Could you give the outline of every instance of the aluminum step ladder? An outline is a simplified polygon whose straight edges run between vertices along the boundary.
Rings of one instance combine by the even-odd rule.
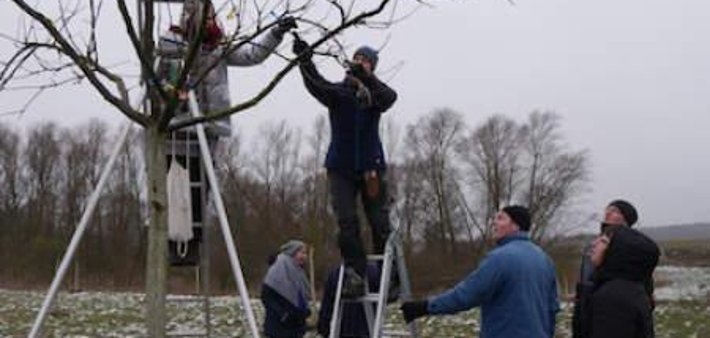
[[[173,271],[187,269],[193,269],[195,280],[195,295],[166,295],[166,304],[172,304],[177,307],[179,311],[187,308],[186,304],[197,303],[201,308],[202,330],[189,332],[166,332],[167,337],[212,337],[212,323],[210,281],[210,249],[212,245],[210,238],[211,230],[207,223],[207,214],[209,185],[197,135],[195,130],[174,131],[166,144],[168,156],[174,156],[178,158],[177,163],[183,166],[189,173],[189,182],[192,201],[192,222],[193,230],[200,230],[200,239],[197,245],[197,261],[183,266],[171,264],[168,270],[168,279]],[[172,321],[168,317],[168,324]]]
[[[372,262],[381,263],[381,269],[379,289],[374,292],[369,292],[369,280],[365,277],[366,293],[363,297],[350,300],[342,298],[342,292],[345,276],[345,269],[342,264],[339,270],[337,286],[330,326],[330,338],[339,338],[344,304],[348,302],[362,304],[363,306],[371,338],[398,337],[408,337],[419,338],[418,329],[414,321],[407,325],[406,329],[396,330],[386,324],[387,305],[388,301],[393,267],[396,262],[396,271],[398,275],[400,290],[398,297],[398,301],[406,301],[411,299],[411,288],[401,243],[401,239],[398,228],[395,228],[388,238],[383,255],[368,255],[368,264]],[[373,314],[373,304],[376,310]]]

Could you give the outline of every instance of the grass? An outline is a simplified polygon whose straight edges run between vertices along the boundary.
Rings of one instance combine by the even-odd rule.
[[[129,293],[112,293],[90,292],[91,293],[61,294],[46,324],[44,331],[48,337],[133,337],[143,335],[142,295]],[[710,337],[710,302],[698,301],[671,301],[659,303],[655,313],[657,333],[658,338],[695,337]],[[17,337],[26,336],[42,300],[42,294],[34,292],[0,290],[0,337]],[[430,317],[419,321],[423,337],[451,338],[456,337],[476,337],[479,329],[479,312],[474,310],[456,316]],[[213,337],[244,337],[249,336],[241,325],[237,299],[232,297],[214,297],[212,301]],[[169,326],[170,331],[197,332],[203,329],[204,320],[201,314],[201,303],[170,303],[168,315],[171,320]],[[571,306],[565,303],[558,319],[557,337],[570,337]],[[399,312],[392,308],[389,314],[389,323],[402,324]],[[262,310],[258,301],[253,301],[258,318],[262,316]]]

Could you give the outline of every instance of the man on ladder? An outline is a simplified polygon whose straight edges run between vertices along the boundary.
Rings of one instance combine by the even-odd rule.
[[[373,75],[379,59],[378,51],[368,46],[361,47],[355,52],[344,80],[336,83],[327,81],[317,70],[312,60],[313,52],[309,45],[294,34],[293,52],[297,55],[304,84],[311,95],[328,108],[331,131],[331,140],[325,160],[328,176],[332,207],[336,215],[339,227],[338,242],[344,264],[339,271],[330,325],[329,337],[342,337],[341,326],[343,307],[341,300],[362,303],[367,322],[369,337],[382,337],[387,299],[396,299],[398,286],[402,283],[402,295],[408,294],[409,288],[398,232],[391,229],[389,214],[390,197],[387,190],[385,157],[379,134],[379,123],[382,114],[392,107],[397,97],[396,92]],[[364,208],[365,214],[371,229],[374,253],[371,258],[381,272],[380,283],[375,293],[369,293],[367,268],[368,260],[360,235],[360,224],[356,207],[359,198]],[[416,336],[416,329],[412,324],[409,335]]]
[[[383,254],[390,231],[389,210],[389,199],[385,177],[386,164],[379,134],[379,123],[381,115],[393,105],[397,97],[396,92],[378,79],[373,73],[378,63],[378,51],[364,45],[356,51],[344,81],[335,83],[327,81],[318,71],[311,59],[313,52],[306,42],[296,37],[292,51],[299,57],[300,69],[306,88],[317,100],[328,108],[331,131],[331,140],[325,160],[328,176],[332,207],[336,215],[339,227],[338,242],[345,267],[345,281],[342,295],[347,298],[358,298],[366,293],[365,281],[367,259],[360,235],[360,226],[356,207],[358,198],[360,198],[372,232],[372,238],[375,254]]]

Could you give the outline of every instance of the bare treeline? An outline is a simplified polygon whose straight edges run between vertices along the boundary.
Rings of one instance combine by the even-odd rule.
[[[512,203],[530,205],[534,220],[533,238],[544,243],[549,243],[586,219],[576,206],[588,187],[590,163],[588,153],[570,148],[561,133],[560,118],[551,112],[532,112],[525,121],[516,121],[502,115],[492,116],[473,127],[467,124],[462,115],[449,109],[440,109],[423,116],[415,122],[401,128],[389,118],[384,124],[383,133],[389,158],[389,183],[393,197],[392,218],[402,229],[415,287],[419,290],[444,287],[468,271],[489,245],[490,220],[501,206]],[[327,120],[320,115],[306,134],[284,122],[267,123],[259,127],[257,137],[247,141],[239,134],[223,141],[214,157],[229,218],[250,286],[256,287],[267,267],[266,259],[286,240],[297,236],[314,247],[316,272],[320,277],[337,261],[336,226],[330,210],[326,176],[322,164],[329,140]],[[102,122],[93,120],[79,127],[63,128],[51,123],[36,124],[23,133],[0,123],[0,258],[2,287],[44,287],[49,281],[74,229],[105,162],[116,131]],[[72,276],[66,281],[69,288],[140,288],[144,282],[146,238],[145,176],[142,138],[136,134],[122,152],[77,257]],[[211,253],[215,288],[228,292],[233,285],[223,244],[214,231]]]

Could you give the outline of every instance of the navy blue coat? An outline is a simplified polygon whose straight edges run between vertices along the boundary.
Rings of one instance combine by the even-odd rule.
[[[328,170],[350,173],[357,173],[372,170],[384,170],[386,166],[384,153],[379,134],[379,123],[381,115],[393,105],[397,97],[397,93],[374,76],[367,77],[361,80],[371,93],[372,104],[366,107],[359,103],[356,94],[356,90],[354,86],[345,82],[332,83],[323,78],[311,60],[301,62],[300,67],[306,88],[317,100],[328,108],[330,124],[331,140],[326,157],[325,166]]]
[[[306,320],[310,314],[310,311],[301,309],[290,303],[289,301],[267,285],[262,285],[261,299],[266,311],[264,325],[264,332],[267,337],[280,338],[299,338],[303,337],[306,331]]]

